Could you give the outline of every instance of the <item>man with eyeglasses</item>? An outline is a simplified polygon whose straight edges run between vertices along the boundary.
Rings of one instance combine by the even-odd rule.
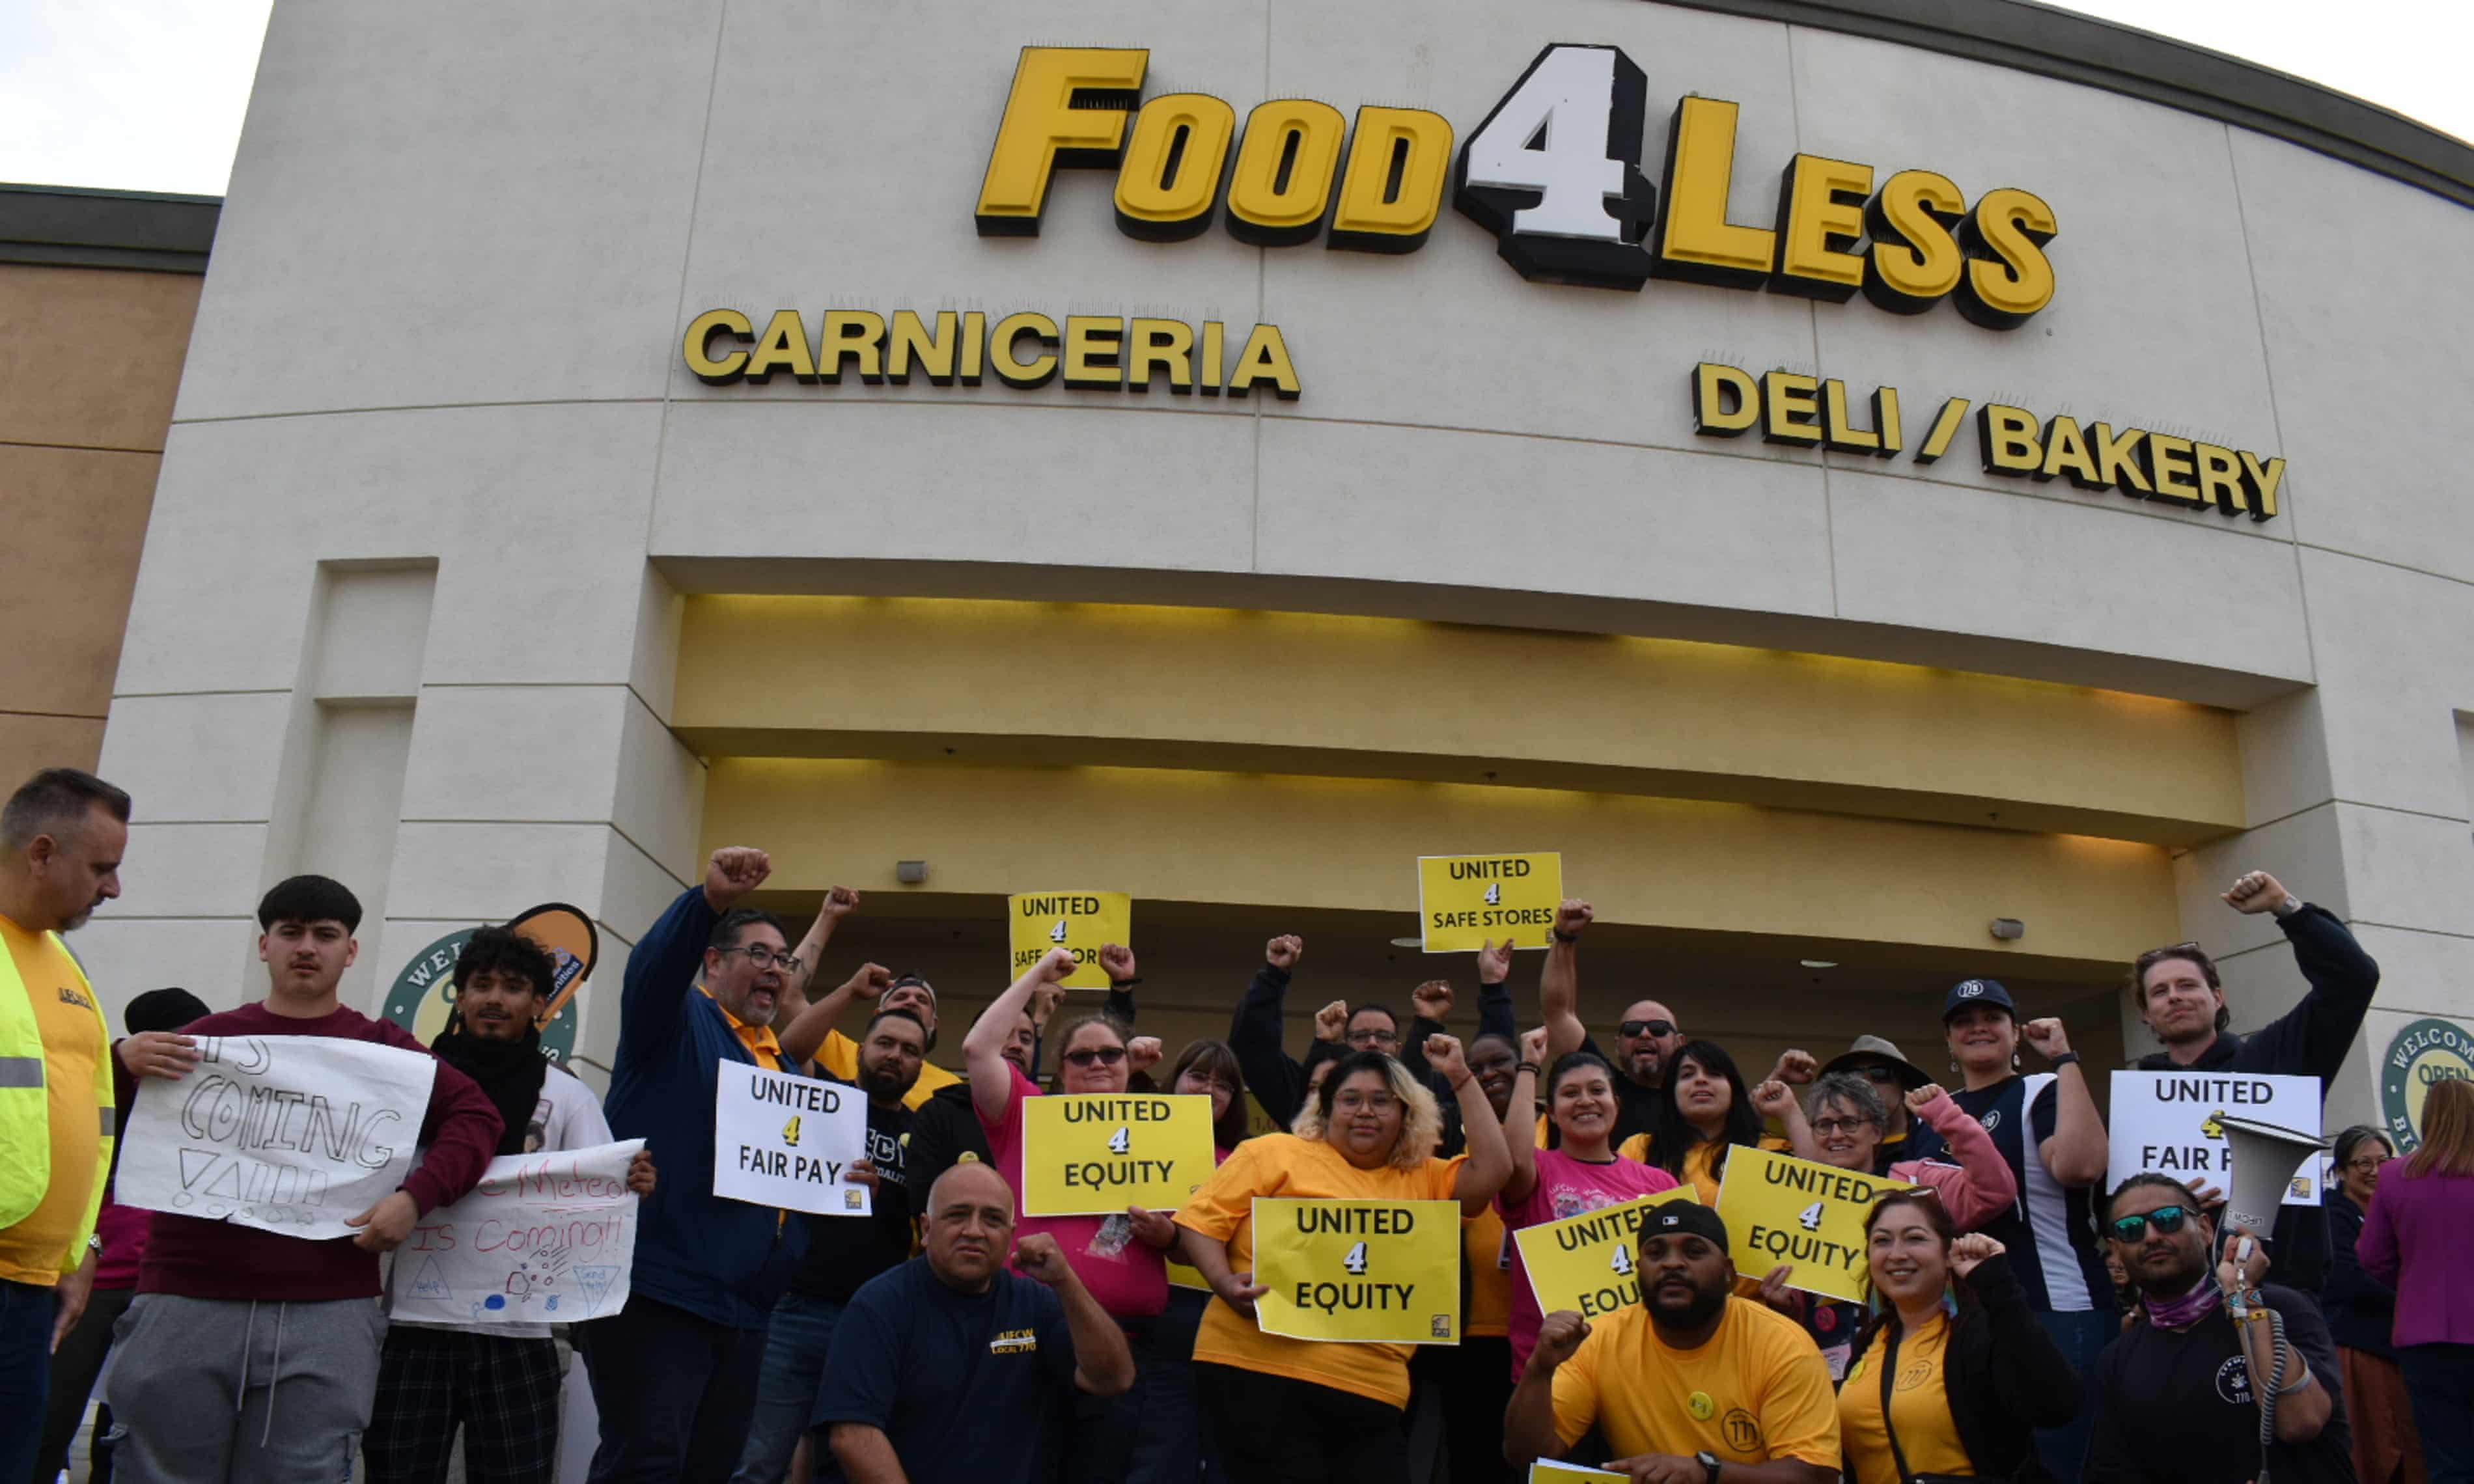
[[[2295,1008],[2246,1037],[2233,1033],[2218,966],[2195,942],[2166,945],[2141,954],[2132,969],[2131,993],[2140,1016],[2165,1046],[2138,1061],[2139,1070],[2301,1075],[2318,1078],[2322,1096],[2346,1061],[2380,981],[2379,968],[2341,921],[2325,909],[2301,900],[2267,872],[2250,872],[2238,878],[2220,899],[2245,915],[2270,914],[2292,947],[2297,968],[2311,988]],[[2279,1281],[2316,1294],[2323,1284],[2330,1257],[2325,1215],[2318,1207],[2284,1207],[2275,1224],[2269,1248]]]
[[[2334,1343],[2315,1303],[2292,1289],[2261,1282],[2268,1262],[2256,1241],[2237,1230],[2222,1251],[2193,1189],[2165,1175],[2130,1176],[2115,1193],[2106,1233],[2113,1253],[2141,1296],[2145,1322],[2131,1327],[2102,1353],[2090,1379],[2093,1435],[2083,1478],[2090,1484],[2241,1484],[2272,1476],[2276,1484],[2355,1484]],[[2269,1387],[2275,1392],[2274,1442],[2262,1451],[2260,1399]],[[2281,1323],[2286,1347],[2285,1374],[2276,1378],[2275,1328]]]
[[[601,1426],[590,1476],[594,1484],[624,1479],[726,1482],[738,1460],[753,1410],[768,1316],[803,1233],[778,1211],[713,1194],[716,1067],[726,1060],[799,1074],[800,1065],[783,1052],[770,1027],[786,985],[801,967],[779,922],[739,904],[770,874],[770,859],[762,850],[735,847],[715,851],[702,884],[682,894],[644,935],[629,957],[619,998],[619,1037],[605,1112],[615,1138],[643,1137],[663,1178],[640,1209],[630,1297],[620,1313],[578,1327]]]

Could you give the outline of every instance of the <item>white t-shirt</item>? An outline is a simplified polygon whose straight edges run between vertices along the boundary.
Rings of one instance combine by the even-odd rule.
[[[613,1141],[599,1102],[583,1082],[553,1063],[546,1070],[540,1098],[527,1124],[522,1153],[589,1148]],[[446,1324],[422,1321],[389,1321],[409,1328],[452,1330],[511,1338],[548,1338],[552,1330],[546,1324]],[[389,1304],[392,1308],[395,1263],[391,1253],[385,1281]],[[415,1157],[416,1169],[425,1150]]]

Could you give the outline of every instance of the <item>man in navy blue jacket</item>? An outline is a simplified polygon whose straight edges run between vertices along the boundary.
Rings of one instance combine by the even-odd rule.
[[[725,1059],[795,1073],[770,1030],[780,996],[798,966],[778,921],[737,904],[770,874],[769,857],[760,850],[728,847],[714,853],[703,884],[681,895],[645,934],[629,957],[620,995],[620,1030],[606,1113],[615,1138],[643,1137],[664,1179],[640,1209],[630,1297],[620,1313],[578,1328],[600,1424],[590,1480],[727,1481],[738,1459],[754,1406],[767,1317],[796,1257],[803,1228],[772,1209],[714,1196],[713,1189],[716,1068]]]
[[[2311,990],[2293,1009],[2247,1037],[2233,1034],[2217,966],[2195,943],[2154,948],[2139,956],[2134,970],[2133,995],[2140,1015],[2166,1048],[2139,1060],[2140,1070],[2305,1075],[2320,1080],[2322,1099],[2352,1046],[2379,983],[2379,968],[2336,916],[2294,896],[2267,872],[2248,872],[2221,898],[2244,914],[2272,913]],[[2270,1243],[2274,1280],[2281,1284],[2316,1294],[2325,1280],[2330,1245],[2324,1214],[2317,1206],[2281,1208]]]

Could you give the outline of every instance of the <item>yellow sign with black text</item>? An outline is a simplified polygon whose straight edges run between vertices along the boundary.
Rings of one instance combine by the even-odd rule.
[[[1717,1209],[1730,1233],[1732,1255],[1738,1273],[1758,1279],[1781,1262],[1789,1264],[1788,1285],[1834,1299],[1862,1301],[1867,1271],[1864,1221],[1880,1196],[1914,1187],[1748,1145],[1730,1150]]]
[[[1074,951],[1078,969],[1060,983],[1067,989],[1106,989],[1109,981],[1100,963],[1101,947],[1110,943],[1130,946],[1130,895],[1120,892],[1057,891],[1018,895],[1007,898],[1010,974],[1018,978],[1053,948],[1062,946]]]
[[[1543,948],[1549,942],[1555,912],[1564,897],[1560,852],[1510,855],[1426,856],[1418,858],[1422,950],[1428,953],[1477,951],[1489,941],[1512,941],[1516,948]]]
[[[1187,1264],[1169,1259],[1166,1266],[1168,1283],[1171,1287],[1183,1288],[1207,1293],[1211,1291],[1209,1284],[1199,1270]]]
[[[1305,1340],[1394,1344],[1459,1344],[1460,1333],[1461,1206],[1451,1200],[1385,1201],[1256,1197],[1251,1206],[1255,1282],[1269,1290],[1254,1305],[1262,1332]]]
[[[1696,1202],[1694,1187],[1686,1185],[1550,1223],[1540,1223],[1513,1233],[1541,1314],[1571,1309],[1587,1319],[1601,1318],[1637,1304],[1639,1298],[1637,1273],[1637,1229],[1645,1211],[1672,1201]]]
[[[1211,1099],[1205,1095],[1127,1094],[1055,1094],[1023,1100],[1023,1211],[1031,1216],[1121,1213],[1130,1206],[1168,1211],[1178,1209],[1215,1168]]]

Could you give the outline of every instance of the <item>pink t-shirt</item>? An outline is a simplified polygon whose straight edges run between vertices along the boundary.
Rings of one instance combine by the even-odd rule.
[[[1024,1099],[1043,1094],[1012,1063],[1006,1064],[1013,1085],[1004,1119],[993,1124],[980,1117],[997,1169],[1017,1193],[1015,1238],[1037,1232],[1051,1234],[1084,1285],[1109,1315],[1122,1319],[1156,1316],[1165,1310],[1168,1287],[1164,1255],[1133,1235],[1123,1219],[1096,1216],[1034,1217],[1021,1214]],[[1104,1240],[1104,1229],[1113,1219],[1119,1229]]]
[[[1620,1157],[1604,1162],[1584,1161],[1559,1149],[1535,1150],[1537,1184],[1525,1198],[1515,1205],[1499,1195],[1493,1203],[1508,1233],[1604,1209],[1676,1187],[1678,1180],[1662,1169]],[[1509,1328],[1514,1377],[1517,1379],[1536,1342],[1543,1320],[1516,1243],[1506,1240],[1511,1257],[1511,1299]]]

